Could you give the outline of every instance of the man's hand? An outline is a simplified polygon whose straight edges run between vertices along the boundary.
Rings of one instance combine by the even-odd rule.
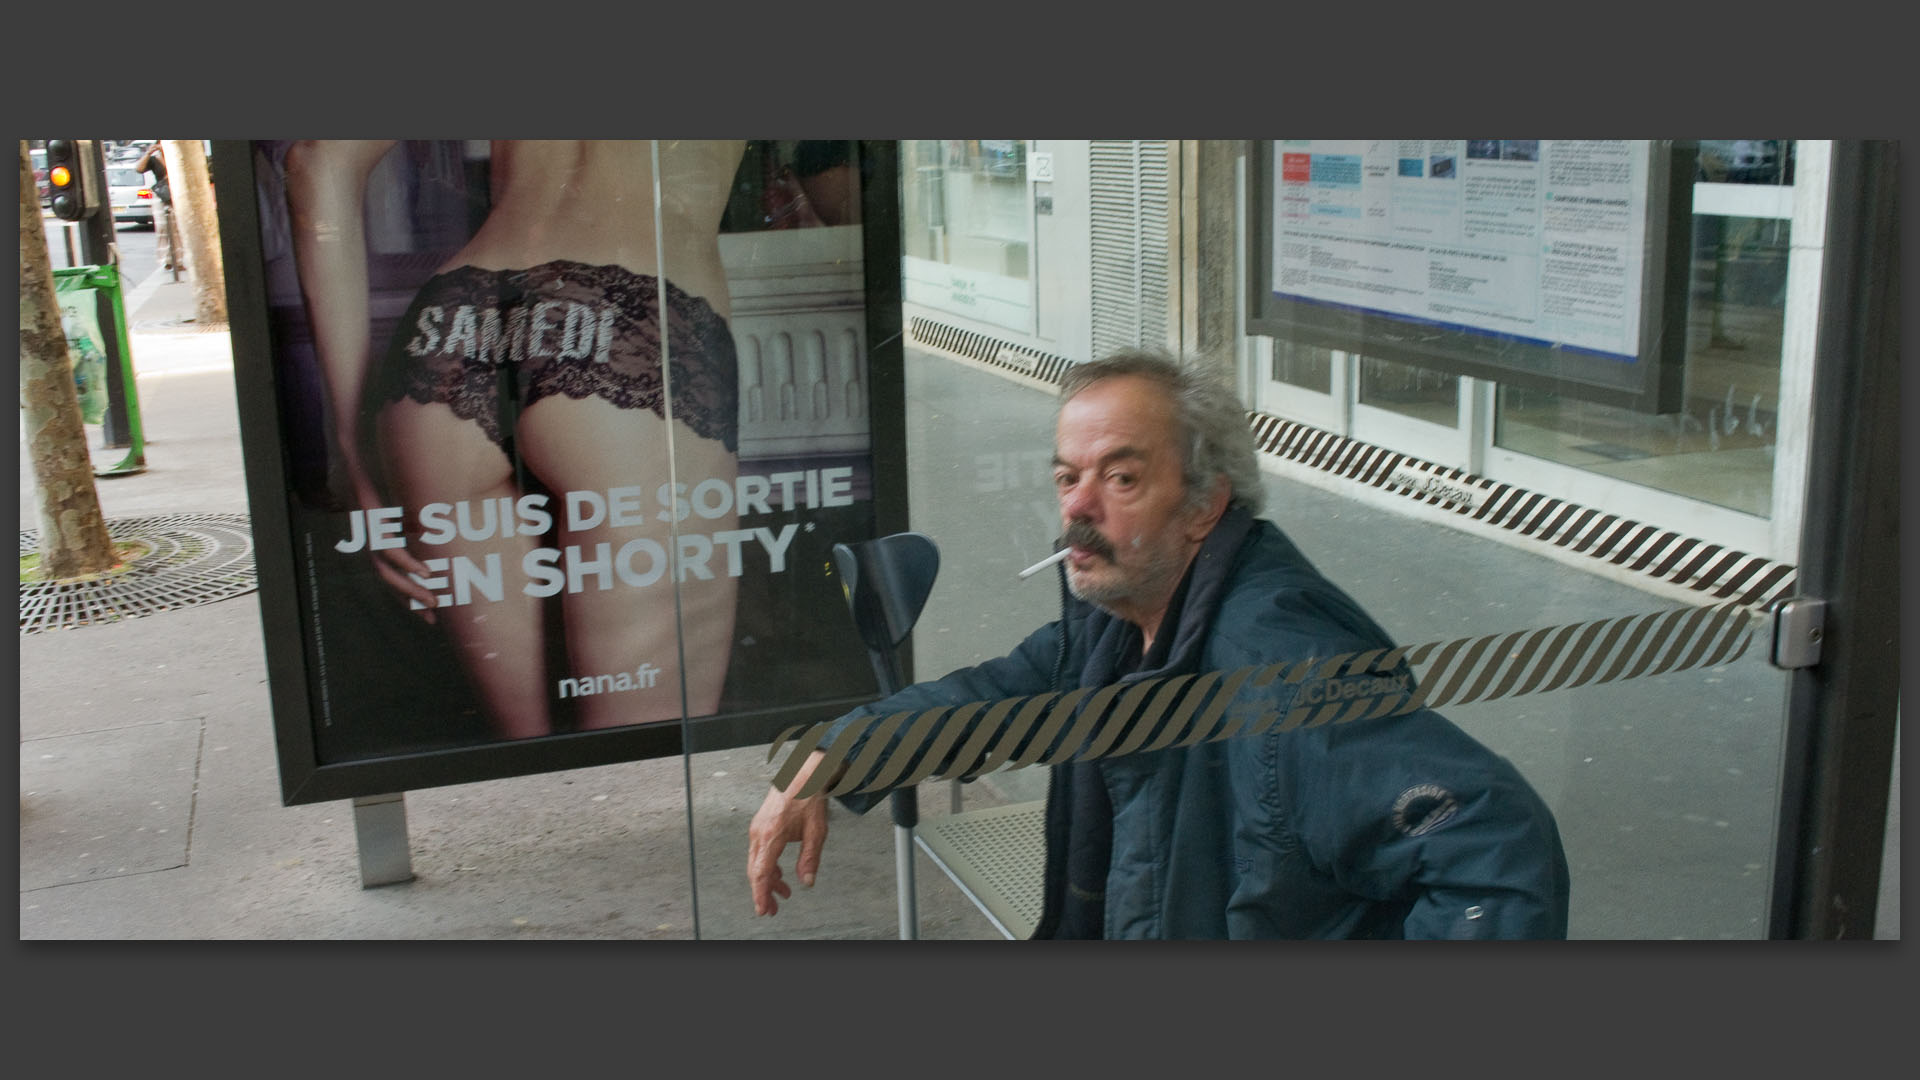
[[[791,795],[803,787],[826,755],[816,750],[804,763],[785,791],[771,790],[749,826],[748,875],[757,916],[777,914],[778,900],[791,898],[792,888],[784,881],[779,862],[788,844],[797,841],[801,846],[794,870],[804,886],[813,886],[827,833],[827,796],[823,793],[802,800]]]

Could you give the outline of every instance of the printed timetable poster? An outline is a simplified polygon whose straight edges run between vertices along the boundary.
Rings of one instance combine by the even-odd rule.
[[[1666,205],[1666,159],[1648,140],[1274,140],[1267,160],[1268,285],[1255,327],[1269,332],[1299,330],[1309,343],[1486,377],[1528,382],[1577,393],[1583,383],[1613,397],[1648,398],[1650,371],[1659,368],[1667,343],[1661,329],[1672,295],[1665,260],[1673,226]]]
[[[832,545],[880,536],[905,515],[901,483],[875,466],[876,449],[903,441],[892,396],[899,364],[868,344],[898,342],[898,299],[869,297],[868,261],[897,262],[897,232],[880,192],[891,194],[891,148],[885,144],[754,141],[278,141],[223,144],[220,212],[230,269],[235,346],[256,361],[236,366],[284,799],[289,805],[764,742],[785,726],[829,717],[875,696],[874,676],[832,572]]]

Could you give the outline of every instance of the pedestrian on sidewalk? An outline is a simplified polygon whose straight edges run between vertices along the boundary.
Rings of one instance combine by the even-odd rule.
[[[156,139],[134,165],[136,171],[153,174],[154,179],[151,188],[160,205],[157,210],[156,226],[164,244],[163,269],[178,270],[181,259],[171,200],[171,192],[164,155],[160,142]]]

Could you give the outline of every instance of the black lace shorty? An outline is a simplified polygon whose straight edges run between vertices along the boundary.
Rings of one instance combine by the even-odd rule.
[[[402,319],[373,392],[381,406],[407,397],[419,403],[445,403],[460,417],[476,421],[495,444],[507,448],[518,412],[553,394],[578,399],[597,395],[624,409],[647,408],[666,418],[661,369],[659,279],[617,266],[594,266],[560,259],[522,271],[459,267],[426,281]],[[674,419],[738,452],[738,370],[734,342],[726,322],[703,300],[665,283]]]

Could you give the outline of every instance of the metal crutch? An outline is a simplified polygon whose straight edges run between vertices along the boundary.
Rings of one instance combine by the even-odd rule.
[[[870,658],[882,695],[890,695],[906,685],[897,650],[910,632],[927,600],[939,568],[938,548],[929,537],[912,531],[865,541],[835,544],[832,549],[845,597]],[[894,791],[889,798],[895,828],[897,880],[901,940],[918,938],[917,908],[914,878],[913,833],[919,818],[916,788],[909,786]]]

